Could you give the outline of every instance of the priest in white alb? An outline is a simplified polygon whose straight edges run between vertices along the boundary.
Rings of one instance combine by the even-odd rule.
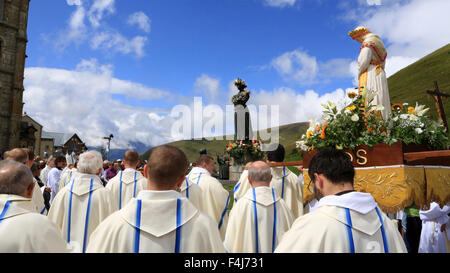
[[[47,185],[48,181],[48,174],[55,166],[54,162],[55,158],[54,156],[50,156],[47,162],[46,166],[41,172],[40,178],[44,185]]]
[[[447,240],[446,235],[449,230],[447,226],[449,222],[450,205],[447,205],[442,208],[435,202],[431,202],[429,210],[419,210],[420,218],[422,221],[422,227],[419,247],[418,252],[421,253],[446,253],[450,250],[447,250]]]
[[[110,215],[113,211],[111,204],[112,202],[109,191],[105,189],[99,177],[102,167],[102,158],[100,153],[96,151],[89,151],[80,155],[78,166],[78,174],[75,180],[61,190],[55,198],[49,212],[48,216],[58,227],[61,231],[65,240],[70,244],[79,245],[84,253],[89,242],[90,235],[99,224]]]
[[[57,227],[46,217],[35,212],[33,204],[31,200],[33,193],[33,189],[36,185],[33,181],[33,177],[29,168],[22,164],[11,160],[0,161],[0,253],[63,253],[72,251],[76,252],[78,249],[71,249],[63,239],[61,234]]]
[[[139,155],[135,150],[130,150],[124,153],[123,163],[125,170],[121,171],[113,178],[108,181],[106,187],[111,193],[112,206],[114,211],[120,210],[123,207],[133,198],[136,198],[140,191],[146,189],[147,185],[147,181],[145,177],[136,169],[139,163]]]
[[[403,239],[398,230],[397,226],[381,211],[373,197],[368,193],[355,192],[353,186],[355,171],[349,156],[343,151],[332,148],[326,148],[319,151],[310,163],[308,173],[312,180],[315,195],[319,202],[317,209],[297,219],[291,228],[283,237],[275,252],[280,253],[407,253]]]
[[[275,188],[276,193],[285,201],[288,207],[292,212],[295,219],[303,215],[303,195],[301,183],[299,181],[297,176],[284,166],[285,167],[272,167],[272,177],[271,187]],[[285,153],[284,147],[280,144],[276,144],[273,149],[266,152],[266,160],[268,164],[273,163],[280,163],[284,161]]]
[[[144,171],[148,177],[148,189],[140,192],[136,198],[132,198],[121,210],[114,213],[99,225],[92,235],[88,248],[88,252],[99,253],[224,253],[225,249],[218,230],[216,222],[207,215],[198,210],[191,202],[177,191],[185,179],[185,174],[188,167],[188,161],[184,153],[176,147],[166,145],[155,148],[152,152]]]
[[[249,182],[252,187],[233,207],[231,211],[224,243],[228,251],[235,253],[273,253],[285,232],[289,230],[294,220],[291,212],[283,200],[276,194],[274,189],[269,186],[272,178],[271,169],[265,162],[257,161],[250,165],[248,171],[248,178]]]
[[[251,186],[248,180],[248,169],[251,164],[251,162],[247,163],[239,179],[234,188],[234,195],[233,193],[234,199],[235,204],[241,197],[245,195],[247,191],[251,188]]]
[[[211,156],[203,154],[197,159],[196,164],[197,167],[193,168],[188,178],[189,183],[195,183],[201,187],[203,194],[203,201],[202,203],[203,211],[215,220],[223,240],[224,238],[228,221],[228,215],[227,211],[230,200],[230,195],[229,193],[216,178],[212,177],[211,174],[214,170],[214,160]]]

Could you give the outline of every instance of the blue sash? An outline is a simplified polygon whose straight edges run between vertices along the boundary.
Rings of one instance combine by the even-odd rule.
[[[259,248],[258,231],[258,219],[257,212],[256,195],[255,190],[256,189],[252,188],[253,192],[253,196],[254,200],[253,199],[254,207],[254,213],[255,231],[255,249],[256,249],[255,253],[259,253]]]
[[[136,228],[135,236],[134,253],[139,253],[140,237],[140,232],[141,214],[142,200],[137,200],[137,204],[136,221],[136,225],[135,230]]]
[[[0,215],[0,224],[3,220],[3,219],[7,212],[10,206],[11,202],[9,201],[8,200],[5,204],[4,208],[1,214]]]
[[[75,183],[75,179],[74,179],[71,186],[70,193],[69,205],[68,218],[68,229],[67,238],[67,242],[70,243],[70,239],[71,221],[71,215],[72,207],[73,191],[73,187]]]
[[[180,253],[181,237],[181,199],[177,199],[177,205],[176,222],[177,226],[176,230],[175,247],[175,253]]]
[[[282,184],[282,189],[281,198],[284,198],[284,193],[285,183],[286,167],[283,167],[283,171]]]
[[[351,219],[350,210],[347,208],[345,208],[347,221],[347,226],[346,224],[348,236],[350,249],[350,253],[355,253],[355,249],[353,237],[352,232],[352,223]]]
[[[83,253],[85,253],[86,247],[87,235],[89,223],[90,208],[91,202],[92,192],[93,184],[93,180],[95,179],[91,179],[90,185],[90,189],[88,203],[86,216],[85,225],[84,237],[83,246]]]
[[[376,207],[376,211],[379,217],[381,224],[382,240],[383,238],[384,249],[385,253],[389,253],[388,246],[388,244],[384,227],[384,223],[380,212],[378,208],[379,207]]]
[[[276,242],[276,231],[277,217],[276,200],[274,189],[273,187],[272,189],[272,194],[274,202],[274,221],[273,230],[272,247],[272,254],[275,250]]]

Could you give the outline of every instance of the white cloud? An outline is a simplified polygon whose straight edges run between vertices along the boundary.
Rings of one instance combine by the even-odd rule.
[[[272,60],[271,64],[282,77],[287,81],[294,81],[300,84],[309,84],[313,83],[317,75],[318,71],[318,64],[316,58],[308,55],[308,54],[299,50],[293,50],[295,51],[287,52],[276,58]]]
[[[265,0],[265,3],[269,6],[276,7],[280,7],[293,6],[296,2],[296,0]]]
[[[90,45],[92,49],[97,50],[97,49],[104,50],[110,52],[118,52],[123,54],[127,54],[134,53],[137,57],[141,57],[145,56],[144,48],[147,41],[147,37],[141,36],[136,36],[130,40],[118,32],[114,31],[106,31],[102,32],[95,33],[91,40]]]
[[[100,26],[100,22],[103,18],[105,14],[113,14],[115,11],[115,0],[94,0],[94,2],[89,10],[88,15],[89,21],[91,22],[92,26],[96,28]]]
[[[194,84],[194,92],[203,94],[204,95],[212,102],[216,99],[219,94],[220,90],[220,80],[209,76],[205,74],[202,74],[201,76],[197,78]]]
[[[81,0],[66,0],[66,2],[69,6],[73,6],[73,5],[77,6],[82,5],[82,4]]]
[[[66,132],[76,132],[90,146],[99,146],[105,143],[101,137],[113,133],[115,137],[112,144],[114,148],[128,148],[130,141],[138,141],[149,145],[159,145],[173,140],[170,135],[170,126],[173,121],[167,114],[167,110],[150,109],[127,105],[118,100],[113,99],[114,94],[122,95],[137,99],[158,99],[166,97],[169,92],[148,87],[138,83],[121,80],[113,77],[113,68],[109,65],[101,65],[95,59],[91,60],[83,60],[75,70],[56,69],[35,67],[26,69],[24,85],[26,90],[24,93],[25,111],[43,125],[45,131]]]
[[[151,29],[151,21],[149,17],[143,12],[139,11],[141,12],[136,12],[129,16],[127,23],[132,26],[135,25],[136,25],[142,30],[147,33],[150,33]]]

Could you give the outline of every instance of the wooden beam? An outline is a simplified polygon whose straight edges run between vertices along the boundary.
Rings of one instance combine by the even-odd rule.
[[[272,162],[268,164],[270,167],[274,167],[291,166],[293,167],[298,166],[303,166],[303,161],[294,161],[290,162]]]
[[[441,150],[439,151],[432,151],[420,152],[408,153],[404,153],[404,160],[409,161],[407,162],[412,161],[419,160],[428,158],[445,157],[449,157],[450,159],[450,150]]]

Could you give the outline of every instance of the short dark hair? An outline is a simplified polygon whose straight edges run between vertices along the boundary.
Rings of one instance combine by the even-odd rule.
[[[34,152],[32,152],[34,151],[28,148],[21,148],[27,153],[28,157],[28,161],[34,160],[35,156]]]
[[[355,174],[355,170],[349,155],[342,150],[339,150],[331,147],[329,148],[325,148],[320,150],[312,159],[309,166],[308,173],[312,181],[315,182],[314,173],[325,175],[324,176],[334,184],[349,183],[353,184]]]
[[[57,156],[55,159],[54,163],[55,163],[56,166],[59,162],[66,162],[66,158],[63,156]]]
[[[132,165],[136,165],[138,163],[139,159],[139,155],[136,151],[132,150],[128,150],[130,151],[125,152],[123,160],[124,161],[128,164]]]
[[[267,151],[267,157],[269,161],[278,162],[283,162],[284,160],[285,155],[285,151],[284,147],[280,144],[274,144],[277,145],[276,149]]]
[[[148,173],[150,181],[161,187],[166,188],[170,188],[176,185],[180,178],[184,177],[189,164],[186,156],[183,151],[176,147],[171,146],[167,145],[165,145],[154,148],[150,156],[147,164],[148,166]]]

